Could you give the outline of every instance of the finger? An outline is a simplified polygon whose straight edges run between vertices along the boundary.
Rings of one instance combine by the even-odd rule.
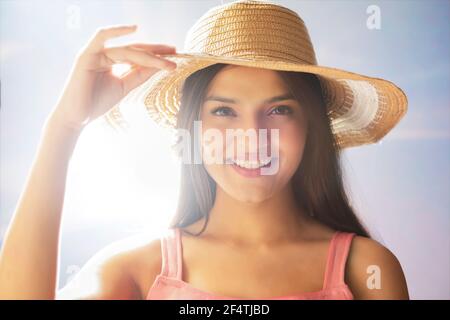
[[[123,86],[123,94],[125,95],[129,93],[129,92],[143,83],[148,79],[155,73],[159,70],[157,68],[137,67],[133,69],[132,69],[127,73],[123,76],[121,78]]]
[[[176,48],[174,47],[167,46],[163,45],[159,46],[149,45],[137,45],[131,44],[133,45],[128,45],[125,47],[134,50],[145,52],[149,53],[153,55],[159,55],[157,56],[164,55],[175,54],[176,52]]]
[[[139,49],[155,53],[162,53],[160,54],[167,53],[174,53],[176,52],[176,48],[177,47],[168,45],[160,44],[156,44],[136,43],[132,43],[126,46],[133,49]]]
[[[135,31],[137,27],[136,25],[119,25],[121,26],[116,26],[99,28],[94,35],[90,40],[87,46],[87,50],[85,51],[92,52],[97,52],[104,48],[104,43],[109,39],[129,34]]]
[[[117,47],[113,48],[108,48],[103,51],[108,60],[117,63],[122,62],[136,64],[140,66],[146,67],[150,67],[163,69],[167,69],[171,70],[172,68],[177,67],[175,63],[169,60],[159,57],[150,54],[145,52],[122,47]]]

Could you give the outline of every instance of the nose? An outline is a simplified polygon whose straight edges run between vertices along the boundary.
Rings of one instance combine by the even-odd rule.
[[[253,130],[257,131],[260,129],[264,129],[266,125],[263,116],[256,112],[252,113],[250,113],[246,115],[241,117],[241,120],[239,124],[243,130]]]
[[[238,158],[245,160],[254,159],[260,159],[262,154],[267,154],[266,150],[270,150],[270,130],[263,116],[255,112],[242,117],[238,124],[234,129],[243,131],[236,135],[236,144]]]

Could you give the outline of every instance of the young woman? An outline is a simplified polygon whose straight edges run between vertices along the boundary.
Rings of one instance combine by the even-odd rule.
[[[232,158],[229,163],[182,164],[182,179],[178,209],[168,233],[160,239],[150,239],[144,235],[138,235],[110,245],[95,255],[66,287],[57,291],[58,242],[67,166],[80,133],[88,123],[109,111],[122,98],[157,72],[175,75],[183,69],[168,56],[176,54],[174,47],[151,44],[132,44],[113,48],[104,46],[106,40],[133,32],[136,26],[121,26],[100,29],[78,56],[61,98],[45,124],[39,149],[26,185],[6,235],[0,258],[0,297],[12,299],[299,299],[408,299],[407,285],[399,262],[388,249],[370,238],[349,204],[343,185],[339,160],[339,144],[333,132],[318,74],[257,67],[216,61],[190,72],[183,83],[180,108],[176,118],[176,127],[194,133],[194,121],[201,120],[202,133],[213,128],[224,135],[227,129],[265,129],[278,131],[278,139],[269,135],[268,144],[277,144],[277,156],[269,155],[269,162],[248,162],[250,154],[259,152],[247,146],[243,158]],[[119,80],[110,74],[111,65],[118,61],[126,61],[134,65],[132,71]],[[278,168],[274,174],[262,175],[260,170],[276,163]],[[372,286],[370,276],[379,276],[378,285]],[[254,5],[254,1],[242,1],[246,4]],[[202,141],[204,150],[209,146]]]

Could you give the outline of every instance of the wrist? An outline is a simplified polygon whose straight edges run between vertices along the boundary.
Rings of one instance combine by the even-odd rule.
[[[84,129],[85,125],[86,124],[79,123],[75,123],[68,121],[62,117],[55,111],[54,111],[46,118],[44,126],[45,130],[55,130],[63,132],[78,134]]]

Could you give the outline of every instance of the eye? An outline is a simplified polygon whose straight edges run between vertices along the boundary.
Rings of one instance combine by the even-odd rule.
[[[281,105],[276,107],[270,112],[270,114],[281,115],[289,115],[293,113],[293,109],[289,106],[285,105]]]
[[[211,115],[212,114],[219,116],[235,116],[235,115],[232,109],[228,107],[224,106],[219,106],[211,111]]]

